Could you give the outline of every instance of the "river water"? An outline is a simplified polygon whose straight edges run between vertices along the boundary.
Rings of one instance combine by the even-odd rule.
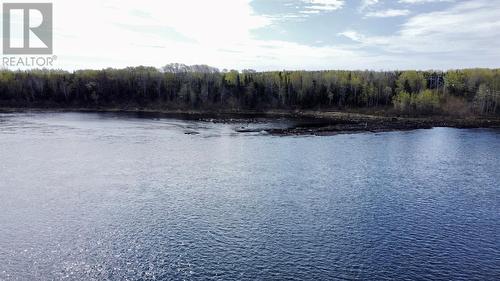
[[[234,130],[247,124],[223,124],[166,118],[141,118],[131,115],[87,113],[17,113],[0,115],[0,280],[164,280],[311,280],[499,280],[500,276],[500,132],[486,129],[464,130],[441,128],[400,132],[368,133],[322,137],[271,136],[264,133],[239,133]],[[281,120],[249,126],[286,126],[291,120]]]

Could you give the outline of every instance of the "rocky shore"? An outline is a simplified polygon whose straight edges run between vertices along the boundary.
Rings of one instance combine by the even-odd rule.
[[[457,118],[435,117],[418,118],[396,117],[391,117],[357,114],[353,114],[338,112],[309,112],[298,115],[304,117],[311,118],[309,122],[300,122],[294,127],[282,129],[271,129],[267,131],[274,135],[329,135],[364,132],[379,132],[409,130],[422,129],[430,129],[436,127],[467,128],[500,128],[500,119],[494,118]]]
[[[419,118],[382,116],[334,111],[274,111],[262,112],[240,111],[194,111],[172,110],[114,109],[84,109],[74,108],[70,109],[10,108],[0,108],[0,113],[29,112],[91,112],[125,114],[146,118],[175,118],[208,122],[235,124],[247,124],[247,126],[241,126],[234,129],[239,133],[264,132],[274,135],[329,135],[366,132],[380,132],[404,130],[428,129],[435,127],[470,128],[500,128],[500,117],[481,117],[459,118],[440,116],[423,117]],[[287,126],[258,126],[258,124],[271,124],[277,120],[287,120]]]

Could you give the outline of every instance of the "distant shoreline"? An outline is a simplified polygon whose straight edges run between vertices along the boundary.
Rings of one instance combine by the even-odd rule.
[[[297,120],[297,125],[289,128],[277,128],[265,129],[269,134],[278,135],[331,135],[351,133],[398,131],[421,129],[430,129],[436,127],[465,128],[500,128],[500,118],[492,117],[482,117],[456,118],[444,116],[414,117],[386,116],[340,111],[287,110],[254,111],[242,110],[226,110],[222,111],[216,110],[183,110],[127,108],[16,108],[0,107],[0,113],[19,113],[24,112],[45,113],[72,112],[133,114],[139,117],[154,118],[175,118],[220,123],[261,123],[270,120],[283,118]],[[242,127],[237,132],[251,132],[254,130]]]

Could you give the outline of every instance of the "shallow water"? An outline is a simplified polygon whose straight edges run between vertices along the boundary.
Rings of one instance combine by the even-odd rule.
[[[255,133],[236,133],[235,129],[249,124],[221,124],[173,119],[137,118],[133,115],[64,113],[0,114],[0,280],[105,279],[117,280],[180,279],[253,280],[257,279],[380,280],[498,280],[500,273],[500,132],[493,130],[462,130],[443,128],[402,132],[372,133],[323,137],[281,137]],[[257,126],[285,126],[292,121],[281,120]]]

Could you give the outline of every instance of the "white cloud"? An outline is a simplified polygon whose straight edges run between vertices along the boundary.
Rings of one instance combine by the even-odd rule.
[[[318,14],[322,12],[318,10],[302,10],[304,11],[300,11],[300,13],[305,14]]]
[[[270,24],[270,18],[254,15],[249,4],[250,0],[225,0],[203,1],[192,0],[174,1],[162,1],[144,0],[140,2],[129,0],[96,0],[78,1],[58,0],[54,3],[55,29],[55,52],[60,58],[59,62],[71,64],[72,58],[83,57],[74,67],[91,66],[123,66],[141,64],[159,65],[174,61],[190,63],[199,63],[207,61],[215,65],[227,63],[225,54],[215,51],[221,47],[239,49],[239,45],[251,44],[251,30]],[[171,30],[174,36],[165,36],[164,30]],[[178,40],[179,35],[188,40]]]
[[[342,8],[346,1],[342,0],[302,0],[305,4],[310,4],[307,8],[315,10],[324,10],[329,11],[336,10]]]
[[[456,0],[401,0],[397,1],[400,3],[411,4],[417,4],[428,3],[445,2],[453,2]]]
[[[296,22],[302,22],[313,16],[327,13],[342,9],[345,4],[345,0],[295,0],[296,2],[284,2],[282,6],[295,8],[295,10],[288,13],[276,14],[267,17],[274,22],[280,22],[292,20]]]
[[[500,59],[498,48],[500,41],[500,1],[478,0],[460,3],[446,10],[421,14],[411,17],[394,36],[367,36],[351,30],[339,34],[358,42],[366,48],[380,48],[392,55],[400,55],[415,59],[421,57],[428,58],[437,58],[435,64],[441,64],[445,63],[458,65],[466,63],[476,66],[490,65]]]
[[[410,14],[410,11],[406,9],[387,9],[389,10],[375,11],[366,13],[365,17],[370,17],[383,18],[392,17],[405,16]]]
[[[158,67],[171,62],[180,62],[188,64],[207,64],[222,68],[235,69],[253,68],[261,70],[284,69],[362,68],[371,59],[364,58],[366,54],[354,48],[339,46],[316,47],[295,43],[276,40],[257,40],[252,34],[253,30],[271,25],[273,19],[266,16],[256,15],[250,5],[251,0],[184,0],[180,1],[168,0],[163,1],[145,0],[138,2],[134,0],[54,0],[54,52],[58,57],[54,68],[69,69],[119,67],[142,65],[149,65]],[[311,6],[309,13],[323,12],[341,8],[344,1],[313,0],[308,2]]]
[[[344,6],[345,2],[344,0],[301,0],[305,5],[305,10],[301,11],[301,13],[307,13],[311,14],[312,13],[329,12],[341,9]]]
[[[368,8],[373,6],[379,3],[379,0],[362,0],[361,3],[360,8],[359,6],[359,11],[363,11]]]
[[[349,30],[339,33],[339,35],[344,36],[354,41],[361,42],[363,41],[364,37],[364,36],[357,32],[352,30]]]
[[[54,0],[54,23],[55,27],[54,50],[58,58],[55,67],[67,69],[119,67],[142,65],[160,66],[172,62],[180,62],[188,64],[207,64],[222,68],[254,68],[260,70],[293,69],[361,69],[443,67],[450,65],[457,67],[466,63],[470,66],[498,66],[500,55],[496,47],[500,45],[500,0],[478,0],[460,4],[445,11],[415,15],[404,24],[399,32],[391,36],[367,36],[361,31],[349,30],[341,34],[353,40],[351,44],[314,46],[276,40],[258,40],[253,35],[253,29],[271,27],[274,19],[267,16],[256,15],[250,4],[251,0],[184,0],[180,1],[168,0],[161,1],[145,0],[139,2],[134,0]],[[344,1],[307,1],[308,5],[330,7],[318,9],[307,9],[312,13],[323,13],[334,8],[342,9]],[[446,54],[454,59],[435,60],[434,53]],[[324,34],[325,42],[329,42],[328,34]]]

